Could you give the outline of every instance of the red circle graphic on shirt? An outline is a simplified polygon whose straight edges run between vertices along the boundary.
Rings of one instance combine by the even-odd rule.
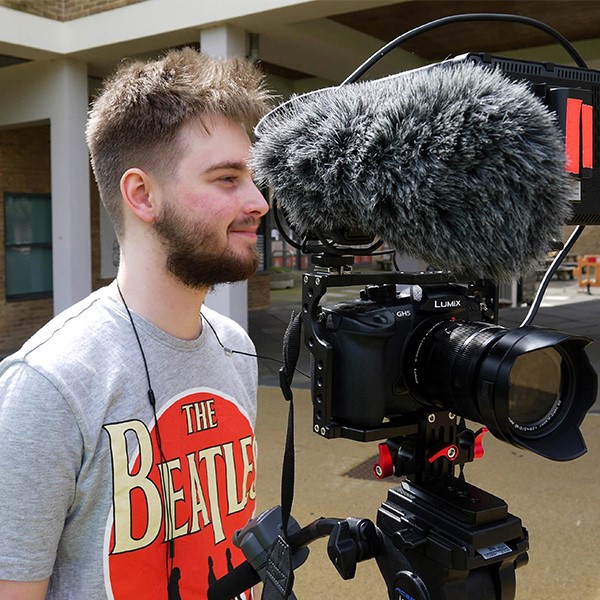
[[[252,517],[255,506],[255,453],[253,429],[248,418],[234,402],[214,392],[205,390],[188,393],[173,400],[158,417],[158,427],[150,430],[139,420],[105,426],[110,438],[113,469],[113,513],[108,524],[109,533],[106,564],[107,592],[116,600],[144,599],[187,600],[205,598],[209,584],[224,575],[244,560],[243,553],[231,543],[232,534]]]

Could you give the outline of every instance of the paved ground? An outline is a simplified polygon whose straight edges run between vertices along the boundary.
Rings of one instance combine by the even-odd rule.
[[[590,415],[581,427],[590,451],[583,458],[567,463],[555,463],[505,444],[488,435],[484,441],[485,457],[466,466],[465,475],[469,482],[505,500],[511,513],[520,517],[530,536],[529,564],[517,571],[517,600],[600,600],[600,570],[598,566],[598,533],[600,529],[600,514],[598,495],[600,476],[600,416]],[[292,514],[303,527],[321,516],[334,517],[356,516],[375,520],[378,508],[385,499],[389,488],[399,484],[395,478],[380,481],[373,478],[350,476],[360,467],[375,463],[376,444],[363,444],[343,439],[327,440],[312,433],[312,408],[308,390],[299,390],[295,393],[296,419],[296,485]],[[296,573],[295,591],[298,600],[385,600],[387,596],[383,580],[373,560],[358,564],[356,577],[348,581],[342,580],[328,558],[325,539],[312,543],[309,559]],[[259,412],[256,435],[259,442],[257,494],[259,512],[280,503],[281,467],[288,407],[277,388],[261,387],[259,394]],[[469,600],[497,600],[490,598],[469,597]]]
[[[516,600],[547,600],[551,598],[577,598],[581,600],[600,600],[600,572],[597,567],[597,534],[600,529],[600,513],[598,495],[600,476],[600,416],[590,414],[581,428],[588,445],[588,454],[578,460],[566,463],[552,462],[498,441],[490,435],[484,441],[486,457],[466,467],[468,481],[506,500],[511,513],[518,515],[529,532],[531,545],[529,566],[518,570]],[[363,444],[346,440],[326,440],[312,433],[312,408],[307,379],[297,375],[295,380],[296,418],[296,492],[292,514],[303,526],[320,516],[359,516],[373,519],[389,488],[398,484],[397,479],[379,481],[365,475],[376,454],[376,443]],[[281,464],[287,419],[287,405],[278,389],[278,363],[261,358],[257,435],[259,442],[258,495],[259,511],[280,503]],[[387,597],[384,584],[374,561],[359,564],[355,579],[342,581],[328,559],[325,539],[312,544],[309,560],[296,574],[295,592],[299,600],[322,598],[329,600],[364,599],[383,600]],[[576,282],[553,282],[535,324],[575,334],[584,334],[599,342],[588,347],[591,361],[600,371],[600,289],[591,296],[576,287]],[[291,311],[299,307],[300,289],[273,292],[271,309],[250,314],[250,331],[260,355],[276,358],[281,357],[281,339]],[[510,328],[519,325],[528,310],[524,308],[501,310],[500,323]],[[308,352],[303,351],[299,367],[308,373]]]

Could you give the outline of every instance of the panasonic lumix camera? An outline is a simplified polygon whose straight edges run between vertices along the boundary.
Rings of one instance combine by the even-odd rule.
[[[554,460],[571,460],[586,450],[578,428],[595,397],[595,374],[584,349],[591,339],[534,327],[507,328],[497,325],[497,297],[495,285],[488,280],[463,284],[449,282],[442,272],[416,274],[388,274],[389,282],[364,286],[357,299],[330,305],[316,306],[327,285],[342,283],[340,279],[361,277],[357,275],[307,276],[305,281],[306,343],[313,356],[312,392],[315,411],[315,430],[328,437],[346,437],[365,440],[389,437],[394,429],[438,411],[449,411],[486,426],[496,437]]]

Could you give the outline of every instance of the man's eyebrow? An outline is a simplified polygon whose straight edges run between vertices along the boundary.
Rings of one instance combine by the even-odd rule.
[[[204,171],[205,173],[209,173],[214,171],[226,169],[241,171],[247,170],[249,168],[245,162],[229,161],[223,161],[208,166]]]

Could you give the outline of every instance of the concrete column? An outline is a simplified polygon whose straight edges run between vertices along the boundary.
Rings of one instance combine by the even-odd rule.
[[[55,62],[53,94],[49,101],[51,128],[51,172],[52,186],[53,272],[54,310],[56,314],[89,294],[91,290],[91,234],[90,215],[89,162],[84,132],[86,123],[88,106],[87,67],[85,63],[71,59],[60,59]]]
[[[84,134],[88,107],[87,64],[69,57],[48,60],[21,64],[0,70],[0,126],[16,126],[24,124],[50,121],[51,133],[51,174],[54,313],[59,312],[86,296],[91,290],[91,238],[90,215],[89,163]]]
[[[232,26],[223,26],[202,30],[200,36],[200,47],[201,51],[212,56],[225,58],[232,56],[245,57],[247,46],[247,36],[245,31]],[[205,304],[209,307],[231,318],[239,323],[247,330],[248,326],[247,293],[247,281],[234,284],[219,286],[207,296]]]
[[[201,51],[209,55],[217,57],[225,58],[233,56],[245,57],[247,52],[247,35],[245,31],[234,26],[228,25],[215,27],[202,30],[200,33],[200,47]]]
[[[205,301],[206,305],[224,315],[228,316],[248,330],[248,302],[247,281],[243,281],[232,284],[226,284],[217,286],[214,290],[209,293]]]

